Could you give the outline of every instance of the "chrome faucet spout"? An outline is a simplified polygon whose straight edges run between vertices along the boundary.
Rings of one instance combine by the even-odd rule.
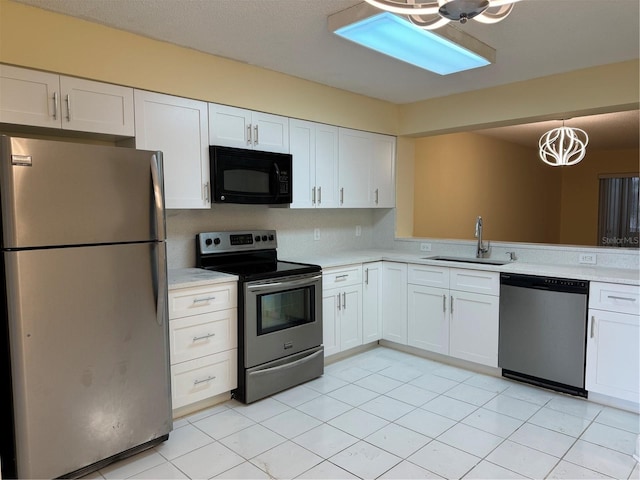
[[[478,240],[477,243],[476,258],[483,258],[490,250],[490,242],[487,242],[487,246],[485,247],[482,240],[483,222],[482,217],[478,216],[476,221],[475,230],[475,236]]]

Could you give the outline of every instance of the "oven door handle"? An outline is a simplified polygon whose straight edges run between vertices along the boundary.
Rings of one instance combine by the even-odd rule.
[[[288,281],[274,282],[266,282],[251,284],[247,284],[247,289],[251,290],[264,289],[272,289],[273,287],[284,288],[294,287],[302,285],[307,285],[311,282],[315,281],[321,278],[323,276],[320,274],[311,277],[307,277],[300,279]]]
[[[250,373],[251,376],[258,376],[296,367],[309,361],[312,360],[321,355],[324,355],[324,351],[325,350],[321,349],[313,353],[290,363],[287,363],[262,370],[255,371]]]

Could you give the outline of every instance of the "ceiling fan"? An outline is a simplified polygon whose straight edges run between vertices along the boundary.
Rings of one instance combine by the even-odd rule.
[[[382,10],[406,16],[413,24],[427,30],[433,30],[441,27],[452,21],[457,21],[463,24],[472,19],[485,24],[497,23],[507,17],[513,9],[515,3],[522,0],[432,0],[428,1],[410,0],[364,0],[368,3]]]

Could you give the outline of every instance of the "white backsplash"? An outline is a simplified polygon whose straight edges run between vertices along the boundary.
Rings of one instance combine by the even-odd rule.
[[[232,205],[216,205],[209,210],[167,210],[168,268],[186,268],[195,266],[195,235],[200,232],[254,229],[276,229],[278,237],[278,254],[280,258],[298,258],[308,254],[323,254],[343,250],[368,249],[373,248],[373,209],[309,209],[301,210],[285,208],[271,208],[264,206]],[[320,228],[320,240],[314,240],[314,228]],[[361,228],[361,235],[356,237],[356,228],[359,224]]]
[[[427,256],[438,255],[474,256],[476,244],[474,240],[452,240],[405,238],[395,240],[395,209],[354,209],[300,210],[285,208],[271,208],[263,206],[229,205],[218,205],[206,210],[167,210],[168,268],[185,268],[195,266],[195,235],[200,232],[228,230],[263,229],[276,229],[278,236],[278,254],[280,258],[302,258],[306,255],[313,256],[333,253],[337,251],[365,249],[386,249]],[[508,259],[507,251],[514,251],[518,262],[567,265],[579,265],[578,258],[580,253],[596,254],[597,267],[625,268],[638,270],[640,266],[640,252],[636,250],[623,250],[607,248],[560,246],[519,243],[492,242],[491,258]],[[420,252],[420,243],[430,242],[432,250],[428,252]],[[314,240],[314,228],[320,228],[320,240]],[[361,236],[355,236],[357,224],[361,227]]]

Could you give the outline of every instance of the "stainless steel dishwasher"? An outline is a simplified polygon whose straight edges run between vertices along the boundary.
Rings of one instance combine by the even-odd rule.
[[[502,369],[503,376],[567,393],[586,397],[584,377],[586,344],[588,281],[502,273],[500,280],[499,347],[498,364]]]

